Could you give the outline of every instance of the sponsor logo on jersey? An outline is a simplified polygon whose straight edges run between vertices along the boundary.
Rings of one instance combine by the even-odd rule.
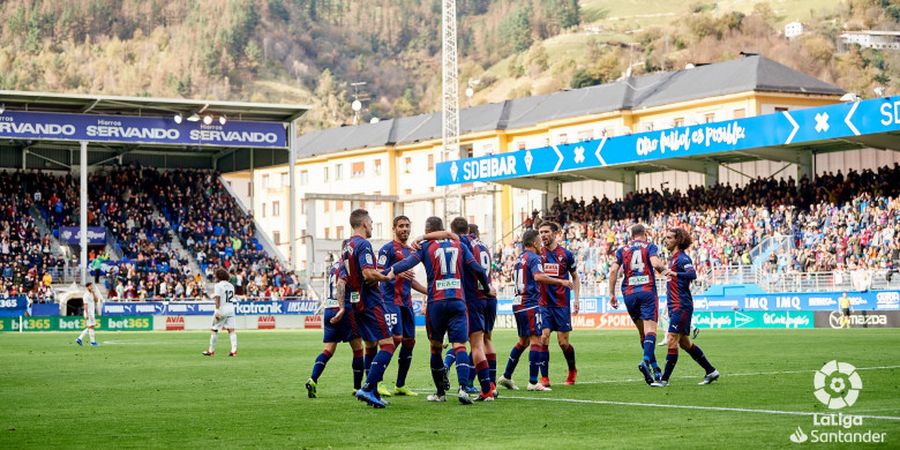
[[[559,264],[549,263],[544,263],[543,266],[544,271],[547,275],[552,276],[560,276],[560,266]]]
[[[461,280],[457,279],[448,279],[444,280],[435,280],[436,290],[440,290],[461,289]]]
[[[628,278],[628,285],[632,286],[648,284],[650,280],[650,277],[646,275],[642,275],[640,276],[633,276]]]

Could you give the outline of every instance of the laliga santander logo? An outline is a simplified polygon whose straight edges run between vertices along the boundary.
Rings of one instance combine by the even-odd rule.
[[[850,364],[832,360],[824,365],[814,376],[814,394],[816,398],[830,409],[836,410],[851,406],[855,403],[863,386],[861,379],[854,366]]]

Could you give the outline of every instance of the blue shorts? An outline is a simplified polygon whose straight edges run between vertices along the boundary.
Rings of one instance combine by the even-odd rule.
[[[518,311],[514,313],[519,337],[540,336],[542,335],[542,330],[547,327],[543,319],[546,314],[543,307],[533,307],[526,310]]]
[[[338,308],[326,308],[324,312],[322,325],[324,330],[323,343],[336,342],[349,342],[354,339],[359,337],[356,327],[355,320],[355,315],[350,311],[345,310],[345,313],[337,324],[333,324],[329,321],[336,315]]]
[[[385,309],[386,313],[385,318],[393,336],[401,336],[406,339],[415,339],[415,313],[411,307],[385,303]]]
[[[392,337],[391,332],[386,320],[383,304],[374,304],[362,310],[354,309],[355,318],[360,337],[367,342],[377,342],[383,339],[387,339]]]
[[[669,325],[668,332],[671,333],[689,335],[691,330],[693,308],[688,309],[680,308],[677,310],[673,309],[669,309]]]
[[[468,319],[468,324],[469,334],[485,331],[485,322],[484,318],[485,302],[482,300],[474,300],[476,301],[466,303]]]
[[[624,301],[629,314],[633,320],[650,320],[658,322],[659,316],[658,296],[653,292],[641,292],[624,296]]]
[[[443,342],[443,336],[447,333],[450,343],[463,343],[468,342],[468,321],[465,302],[463,300],[455,299],[429,302],[426,307],[426,330],[429,339],[434,341]]]
[[[484,314],[484,331],[487,333],[491,333],[493,330],[495,325],[497,313],[497,298],[489,298],[485,301]]]
[[[548,306],[543,308],[546,313],[543,320],[546,327],[555,332],[568,332],[572,330],[571,319],[571,311],[570,307],[564,307]]]

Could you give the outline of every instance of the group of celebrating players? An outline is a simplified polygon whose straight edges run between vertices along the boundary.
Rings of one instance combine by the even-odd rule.
[[[455,362],[459,387],[456,395],[461,404],[492,401],[498,396],[496,385],[518,390],[512,378],[522,352],[530,345],[528,391],[549,391],[549,333],[556,332],[569,369],[565,384],[575,384],[577,372],[574,347],[570,344],[571,314],[579,311],[579,282],[573,254],[558,244],[560,227],[553,222],[543,222],[537,230],[526,230],[522,237],[523,252],[515,265],[516,296],[512,306],[519,334],[503,374],[497,379],[497,363],[492,334],[497,313],[496,293],[490,282],[491,259],[487,246],[479,240],[478,227],[457,216],[447,231],[439,217],[429,217],[425,223],[425,233],[408,244],[412,222],[404,215],[393,219],[394,239],[383,246],[376,256],[370,243],[373,222],[366,210],[356,209],[349,215],[353,236],[344,242],[340,259],[330,268],[328,293],[323,316],[324,348],[316,359],[306,386],[309,398],[317,398],[318,380],[339,343],[348,342],[353,352],[354,396],[376,408],[384,408],[389,403],[383,398],[393,395],[416,396],[405,384],[415,345],[415,316],[411,294],[412,289],[426,296],[425,319],[431,354],[430,366],[436,391],[426,397],[429,402],[444,402],[450,387],[448,372]],[[689,235],[680,228],[668,230],[665,243],[673,255],[670,267],[666,267],[640,224],[632,228],[632,242],[616,252],[616,262],[611,269],[610,304],[617,309],[614,282],[620,266],[623,270],[622,293],[628,311],[640,334],[643,358],[638,367],[648,385],[665,388],[677,361],[679,346],[687,351],[707,372],[702,384],[714,382],[720,376],[689,337],[693,306],[689,286],[696,276],[689,257],[683,252],[691,244]],[[665,371],[660,370],[654,354],[658,313],[655,271],[668,278],[668,306],[670,321]],[[385,370],[399,347],[396,387],[392,392],[381,384]],[[426,287],[417,282],[412,269],[422,263],[428,280]],[[441,358],[445,334],[450,345],[445,358]],[[479,387],[472,386],[477,376]]]

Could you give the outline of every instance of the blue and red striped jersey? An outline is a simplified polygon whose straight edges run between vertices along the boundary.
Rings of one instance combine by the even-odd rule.
[[[576,265],[573,254],[568,250],[557,244],[555,249],[551,250],[547,247],[543,247],[541,253],[544,274],[554,278],[566,280],[570,279],[570,274],[576,270]],[[541,288],[542,296],[540,306],[568,307],[570,302],[570,289],[566,287],[558,285],[541,284]]]
[[[696,273],[692,261],[688,255],[680,251],[676,251],[672,258],[670,265],[670,270],[676,273],[677,276],[668,280],[667,285],[667,300],[668,308],[675,311],[686,309],[693,309],[693,302],[690,287],[691,282],[696,278]]]
[[[428,281],[428,302],[451,300],[455,299],[464,300],[463,279],[466,270],[472,271],[483,285],[489,284],[484,271],[466,247],[458,241],[448,240],[433,240],[431,241],[423,241],[420,249],[394,265],[394,274],[401,273],[414,267],[421,262],[424,266]]]
[[[643,241],[635,240],[629,244],[618,249],[615,255],[618,264],[622,266],[624,274],[622,281],[622,291],[623,295],[630,295],[635,293],[648,292],[656,293],[655,273],[649,258],[659,255],[657,245]]]
[[[534,278],[535,274],[543,273],[542,260],[538,255],[531,251],[525,251],[517,260],[515,268],[515,283],[517,295],[513,302],[513,312],[539,306],[541,295],[541,290],[537,282]]]
[[[323,307],[326,308],[335,308],[339,307],[336,289],[337,281],[342,277],[341,275],[343,271],[343,263],[341,259],[333,263],[328,272],[328,290]]]
[[[491,255],[486,245],[478,239],[470,235],[468,238],[472,245],[471,250],[474,258],[481,265],[485,272],[488,280],[490,280],[492,265]],[[490,298],[494,298],[484,291],[490,291],[490,286],[487,286],[485,290],[476,289],[476,295],[478,299],[485,300]]]
[[[412,307],[411,293],[412,281],[399,276],[393,280],[381,284],[381,291],[384,303],[393,303],[394,305]],[[412,250],[409,246],[396,240],[394,240],[381,247],[378,254],[378,269],[389,270],[393,265],[409,256]]]
[[[359,311],[376,304],[383,304],[379,288],[366,283],[363,274],[362,269],[376,269],[374,253],[369,241],[355,234],[347,243],[344,249],[345,280],[347,285],[346,289],[348,293],[346,303],[348,307],[356,307]]]

